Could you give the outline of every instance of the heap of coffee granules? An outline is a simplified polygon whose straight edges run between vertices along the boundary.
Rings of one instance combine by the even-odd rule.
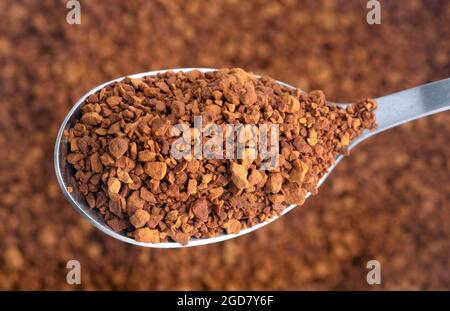
[[[373,110],[377,107],[375,101],[364,99],[343,109],[327,103],[322,91],[307,93],[281,86],[268,77],[257,78],[241,69],[224,69],[207,73],[196,71],[185,73],[170,72],[138,79],[128,78],[108,86],[88,97],[82,109],[82,115],[66,133],[69,139],[71,153],[66,158],[76,171],[75,175],[80,192],[84,195],[89,206],[98,210],[112,229],[126,234],[141,242],[157,243],[171,239],[186,245],[190,238],[208,238],[224,233],[232,234],[273,217],[292,204],[302,205],[308,192],[317,193],[317,183],[333,163],[337,153],[345,153],[350,141],[364,130],[376,127]],[[182,122],[194,128],[194,116],[200,115],[209,123],[280,124],[280,150],[277,168],[264,172],[258,168],[259,158],[254,160],[176,159],[170,154],[171,126]]]

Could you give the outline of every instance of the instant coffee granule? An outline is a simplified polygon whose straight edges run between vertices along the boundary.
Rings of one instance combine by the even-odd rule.
[[[327,171],[339,153],[346,154],[349,143],[365,129],[372,129],[376,126],[374,114],[376,103],[368,99],[361,100],[343,109],[327,103],[323,91],[304,92],[279,85],[269,77],[257,78],[241,69],[223,69],[206,73],[195,70],[187,73],[171,72],[135,79],[127,78],[107,86],[86,99],[80,117],[66,133],[71,153],[67,155],[67,162],[73,166],[79,190],[85,197],[88,205],[99,212],[114,231],[125,233],[140,242],[155,243],[172,240],[186,245],[191,237],[206,238],[225,233],[233,234],[278,215],[283,209],[292,204],[302,205],[308,192],[316,195],[318,181]],[[195,116],[201,116],[203,121],[200,131],[205,132],[209,124],[216,124],[224,128],[228,124],[275,124],[279,126],[279,150],[276,155],[277,165],[267,170],[260,169],[263,157],[249,157],[252,148],[245,146],[243,159],[220,159],[192,156],[176,159],[170,152],[172,145],[176,143],[171,131],[172,126],[182,124],[193,130]],[[180,138],[191,144],[190,138]]]

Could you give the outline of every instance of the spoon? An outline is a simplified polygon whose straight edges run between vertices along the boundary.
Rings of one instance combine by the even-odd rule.
[[[66,116],[59,130],[56,141],[54,153],[54,166],[58,182],[65,196],[75,209],[85,217],[96,227],[106,234],[121,241],[140,246],[158,248],[178,248],[204,245],[219,242],[238,237],[261,228],[279,217],[274,217],[267,221],[242,230],[236,234],[223,234],[212,238],[196,239],[191,239],[187,245],[182,245],[176,242],[167,242],[154,244],[139,242],[125,235],[116,232],[111,229],[97,212],[88,206],[83,195],[78,190],[75,179],[65,159],[69,151],[67,138],[63,134],[71,125],[76,117],[80,115],[81,108],[87,97],[114,82],[122,80],[124,76],[97,86],[89,91],[79,99]],[[364,140],[374,135],[404,123],[450,109],[450,78],[449,78],[413,88],[375,99],[378,105],[375,114],[378,127],[372,131],[366,131],[349,144],[349,150]],[[155,75],[169,71],[178,72],[186,72],[194,70],[205,72],[217,70],[208,68],[182,68],[147,72],[128,76],[132,78],[138,78]],[[326,174],[320,179],[318,186],[322,185],[339,162],[343,159],[344,155],[338,155]],[[282,211],[281,216],[292,210],[297,205],[291,205]],[[294,89],[294,87],[285,83],[277,81],[278,84]],[[343,103],[331,103],[344,107],[349,104]],[[74,190],[70,193],[66,187],[70,187]]]

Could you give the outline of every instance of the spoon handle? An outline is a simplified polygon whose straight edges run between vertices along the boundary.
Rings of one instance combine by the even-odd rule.
[[[372,135],[413,120],[450,109],[450,78],[437,81],[378,98],[376,99],[378,106],[375,112],[376,118],[378,122],[378,128],[371,133]]]

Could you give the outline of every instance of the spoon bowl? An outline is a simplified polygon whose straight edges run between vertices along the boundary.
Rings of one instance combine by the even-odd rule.
[[[121,77],[102,84],[90,90],[79,99],[71,109],[62,123],[57,136],[54,151],[54,167],[57,180],[63,193],[75,210],[89,220],[93,225],[104,233],[123,242],[145,247],[160,248],[174,248],[198,246],[219,242],[238,237],[259,229],[291,211],[297,205],[290,205],[281,212],[279,216],[245,229],[236,234],[223,234],[211,238],[191,239],[186,246],[176,242],[149,243],[139,242],[123,234],[118,233],[111,229],[100,215],[86,203],[85,198],[79,191],[71,168],[66,161],[66,157],[69,152],[68,139],[64,135],[64,131],[69,129],[73,122],[81,115],[81,108],[88,97],[110,84],[121,80],[126,77]],[[373,131],[366,131],[351,143],[348,148],[351,149],[368,137],[390,128],[421,117],[449,109],[450,105],[450,78],[425,85],[376,99],[378,107],[375,113],[379,127]],[[188,72],[194,70],[205,72],[218,70],[210,68],[180,68],[147,72],[126,76],[132,78],[140,78],[148,76],[152,76],[169,71],[176,72]],[[318,187],[322,185],[339,162],[343,159],[344,155],[338,155],[326,174],[319,180]],[[279,84],[288,88],[296,89],[292,86],[281,81],[275,81]],[[342,103],[337,105],[344,107],[348,104]],[[306,199],[312,194],[308,193]],[[68,191],[69,186],[72,190]]]

